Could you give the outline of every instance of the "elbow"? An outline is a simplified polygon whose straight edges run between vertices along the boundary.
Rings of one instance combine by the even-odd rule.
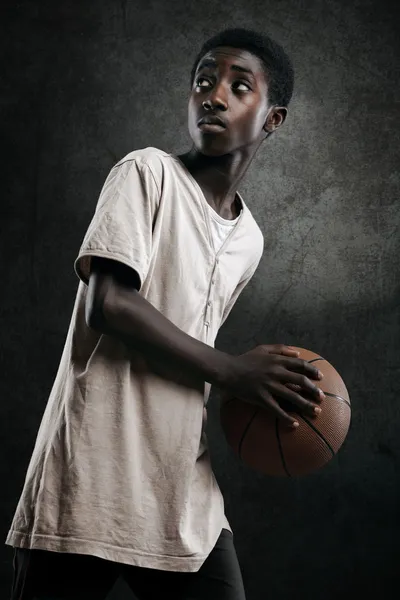
[[[85,318],[86,324],[89,328],[101,333],[107,333],[110,327],[109,320],[113,320],[113,315],[118,308],[120,296],[119,289],[111,270],[105,268],[103,263],[94,261],[90,275],[86,294],[85,305]]]
[[[85,309],[85,317],[86,325],[91,329],[98,332],[102,333],[105,326],[105,319],[103,307],[102,305],[94,305],[86,302]]]
[[[85,318],[87,326],[91,329],[99,333],[106,334],[110,334],[115,333],[114,329],[118,329],[119,317],[121,310],[118,294],[112,293],[112,290],[108,289],[106,294],[101,293],[97,294],[92,298],[88,295],[85,308]]]
[[[87,326],[91,329],[97,332],[104,333],[106,326],[106,320],[105,297],[104,290],[97,288],[89,281],[85,304],[85,321]]]

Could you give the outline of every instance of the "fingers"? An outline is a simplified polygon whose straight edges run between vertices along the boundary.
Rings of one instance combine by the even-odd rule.
[[[270,394],[266,401],[266,406],[280,421],[286,425],[291,428],[297,428],[299,425],[298,421],[293,417],[288,414]]]
[[[295,408],[299,409],[300,412],[313,416],[317,415],[321,412],[321,408],[311,401],[306,398],[294,389],[274,382],[269,385],[269,393],[274,395],[279,400],[284,400],[290,403]]]
[[[275,344],[271,345],[265,345],[265,348],[269,354],[275,354],[287,356],[292,357],[298,357],[300,353],[298,351],[291,347],[283,344]]]
[[[279,361],[288,369],[305,375],[314,379],[319,380],[323,378],[323,374],[314,366],[306,360],[299,358],[300,352],[294,349],[293,347],[282,344],[276,344],[272,345],[263,345],[262,348],[269,354],[274,354],[290,358],[289,362],[285,360]]]
[[[281,345],[281,351],[280,353],[285,356],[294,357],[298,357],[300,356],[300,352],[292,347],[291,346]]]
[[[298,358],[282,359],[281,363],[284,367],[290,371],[294,372],[299,373],[306,376],[316,380],[320,380],[323,378],[323,374],[316,367],[305,360]]]
[[[280,378],[281,383],[288,384],[289,388],[293,391],[302,393],[300,392],[305,391],[314,401],[321,402],[325,397],[323,391],[309,379],[305,376],[297,373],[282,369],[282,372],[279,372]]]

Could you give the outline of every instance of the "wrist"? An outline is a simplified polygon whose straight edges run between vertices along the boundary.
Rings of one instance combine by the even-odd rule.
[[[206,380],[214,386],[223,389],[228,387],[234,371],[234,364],[235,356],[215,349],[215,354],[206,371]]]

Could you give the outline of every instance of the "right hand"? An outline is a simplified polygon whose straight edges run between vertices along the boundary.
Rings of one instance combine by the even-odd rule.
[[[225,392],[247,402],[267,409],[279,419],[292,427],[298,427],[298,421],[287,413],[280,405],[280,401],[289,402],[296,412],[303,413],[314,416],[322,411],[317,405],[324,397],[323,392],[310,379],[319,380],[323,377],[322,373],[313,365],[302,359],[298,358],[298,353],[286,345],[260,345],[245,354],[233,357],[232,369],[223,387]],[[306,397],[298,393],[303,392]]]

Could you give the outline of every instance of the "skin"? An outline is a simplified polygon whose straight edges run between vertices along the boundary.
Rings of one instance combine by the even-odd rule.
[[[238,213],[237,189],[262,142],[283,124],[287,115],[287,108],[270,103],[267,77],[261,60],[246,50],[227,47],[219,47],[206,54],[200,61],[197,67],[188,105],[188,126],[193,145],[190,151],[179,157],[201,188],[207,201],[220,216],[227,219],[234,219]],[[226,129],[217,133],[204,132],[198,125],[199,119],[207,115],[216,115],[226,122]],[[208,110],[204,107],[203,102],[207,102]]]
[[[277,399],[288,401],[301,412],[312,416],[321,409],[316,405],[325,397],[313,381],[321,379],[322,375],[314,365],[300,359],[297,352],[284,344],[262,345],[240,356],[233,356],[218,350],[188,335],[174,325],[138,293],[140,282],[136,273],[130,268],[111,260],[93,257],[86,303],[86,319],[88,326],[105,334],[114,336],[137,349],[150,360],[156,359],[161,364],[168,365],[171,373],[178,367],[179,373],[186,372],[218,387],[228,394],[268,409],[289,426],[298,426],[297,420],[284,410]],[[201,188],[208,203],[222,218],[231,219],[237,217],[240,207],[236,191],[261,143],[284,123],[288,109],[270,104],[268,92],[268,79],[260,59],[245,50],[226,47],[220,47],[206,54],[197,67],[188,105],[188,125],[193,144],[191,150],[179,157]],[[219,131],[208,131],[198,125],[200,118],[211,115],[220,117],[227,126]]]

